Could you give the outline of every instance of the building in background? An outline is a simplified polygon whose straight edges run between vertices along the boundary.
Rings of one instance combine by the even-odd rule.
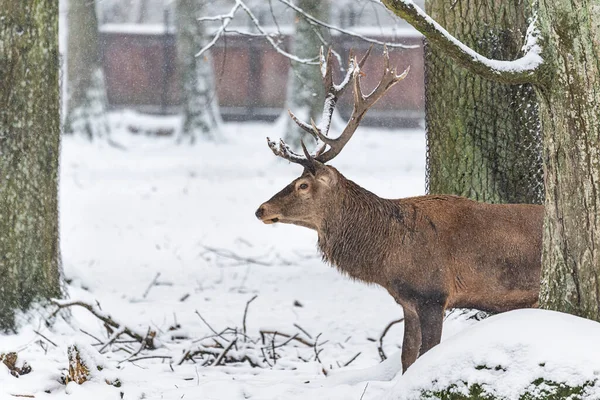
[[[132,108],[143,112],[168,114],[178,112],[181,99],[176,58],[175,35],[177,26],[172,0],[105,0],[100,3],[100,24],[102,55],[106,78],[108,102],[111,108]],[[230,32],[218,41],[212,51],[218,99],[224,120],[273,120],[283,112],[290,61],[280,54],[262,38],[254,38]],[[379,3],[369,0],[331,1],[331,24],[379,40],[419,46],[414,49],[396,49],[391,52],[392,63],[402,69],[411,66],[410,75],[369,112],[364,124],[397,126],[414,126],[422,123],[424,112],[424,97],[422,37],[419,33],[403,21],[392,15]],[[268,2],[250,0],[246,1],[266,30],[274,34],[287,46],[292,39],[293,25],[297,17],[296,12],[279,1]],[[346,58],[351,48],[358,53],[364,52],[370,45],[362,40],[332,31],[334,48]],[[363,84],[368,91],[378,79],[381,70],[379,52],[375,50],[364,70]],[[239,9],[228,28],[241,32],[254,32],[247,15]],[[209,5],[209,15],[225,14],[230,10],[232,3],[227,1],[217,1]],[[347,93],[338,106],[343,116],[350,115],[351,96]],[[216,30],[221,25],[216,21],[206,31]]]

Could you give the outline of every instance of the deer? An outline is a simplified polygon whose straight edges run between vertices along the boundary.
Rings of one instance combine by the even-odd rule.
[[[302,154],[295,152],[282,139],[277,143],[267,138],[268,145],[275,155],[304,167],[303,173],[256,210],[255,216],[265,224],[293,224],[316,231],[323,260],[355,280],[383,286],[404,311],[404,328],[401,355],[403,373],[422,355],[440,343],[445,311],[454,308],[470,308],[496,313],[522,308],[537,307],[540,284],[541,256],[544,206],[528,204],[489,204],[454,195],[434,194],[398,199],[384,199],[348,179],[332,166],[326,164],[338,155],[354,134],[366,112],[392,87],[406,77],[408,69],[398,75],[395,68],[390,68],[388,51],[384,47],[383,58],[384,71],[381,80],[369,94],[363,94],[361,83],[361,69],[371,50],[359,61],[351,54],[345,78],[338,85],[333,82],[331,50],[324,57],[322,48],[320,53],[321,74],[326,93],[322,120],[317,125],[312,119],[309,124],[300,120],[288,109],[290,117],[317,141],[316,150],[311,154],[301,140]],[[336,139],[328,135],[335,104],[351,82],[353,87],[354,106],[348,123]]]

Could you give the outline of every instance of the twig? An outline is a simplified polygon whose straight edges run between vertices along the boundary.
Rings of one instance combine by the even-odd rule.
[[[157,281],[161,274],[159,271],[149,285],[145,291],[143,295],[144,300],[147,296],[152,287],[155,286]]]
[[[124,328],[122,327],[113,332],[113,333],[109,338],[107,342],[97,351],[101,353],[109,346],[115,341],[117,340],[120,335],[124,333]]]
[[[310,339],[312,339],[312,336],[304,329],[300,326],[298,324],[294,323],[293,326],[300,330],[302,332]]]
[[[35,333],[40,336],[55,347],[58,347],[54,342],[36,330],[34,330],[34,334]]]
[[[253,264],[265,266],[271,266],[274,264],[263,261],[258,260],[254,258],[246,257],[241,256],[227,249],[221,249],[208,246],[201,246],[206,250],[201,255],[207,252],[213,253],[220,257],[227,258],[237,261],[244,264]]]
[[[153,341],[153,336],[149,335],[146,337],[130,328],[115,321],[108,315],[106,315],[94,306],[80,301],[66,301],[52,300],[50,301],[59,308],[51,315],[54,315],[61,309],[74,306],[78,306],[86,309],[100,320],[104,322],[107,327],[110,327],[118,330],[123,326],[123,332],[141,343],[146,343],[147,347],[151,349],[155,348]]]
[[[404,321],[404,318],[392,321],[386,326],[381,335],[379,339],[379,345],[378,350],[381,360],[382,361],[386,361],[387,357],[383,349],[383,340],[386,335],[391,327],[396,324],[400,323]]]
[[[347,367],[349,365],[357,358],[361,355],[361,352],[358,353],[347,362],[344,365],[344,367]]]
[[[228,346],[223,350],[212,365],[214,366],[218,366],[235,343],[236,343],[237,339],[234,339],[234,340],[230,342]]]
[[[220,336],[220,334],[215,331],[210,324],[208,324],[208,323],[196,309],[195,312],[204,323],[215,335]]]
[[[364,389],[362,394],[359,400],[362,400],[365,394],[369,384],[369,382],[367,382]]]
[[[307,346],[308,347],[313,347],[316,345],[313,343],[311,343],[302,338],[295,335],[291,335],[280,332],[272,331],[262,330],[260,331],[261,335],[268,335],[272,334],[277,335],[288,338],[292,338],[297,341]]]
[[[97,341],[98,341],[98,344],[103,344],[103,342],[95,336],[88,332],[82,329],[80,329],[81,332],[91,337]]]
[[[256,295],[251,298],[251,299],[247,301],[244,312],[243,319],[243,335],[246,336],[246,331],[247,333],[246,326],[246,319],[249,306],[251,302],[255,300],[258,296],[259,295]]]
[[[126,361],[133,362],[146,359],[172,359],[172,357],[171,356],[153,355],[150,355],[146,356],[140,356],[135,358],[131,358]]]
[[[321,335],[321,333],[319,333],[315,339],[315,341],[313,345],[313,347],[315,355],[315,360],[319,362],[320,363],[322,363],[319,357],[320,351],[319,352],[317,348],[318,344],[318,340]]]
[[[307,13],[301,8],[287,0],[278,0],[279,2],[284,4],[298,13],[302,15],[307,22],[312,25],[318,25],[333,31],[335,31],[351,37],[357,38],[366,42],[379,45],[407,49],[412,49],[420,47],[419,45],[407,45],[390,42],[384,42],[366,37],[362,35],[327,23],[318,19]]]

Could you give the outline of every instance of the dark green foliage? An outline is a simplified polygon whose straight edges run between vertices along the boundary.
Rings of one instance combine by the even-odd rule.
[[[585,399],[585,392],[587,388],[596,386],[599,381],[587,381],[583,384],[579,386],[569,386],[563,383],[559,383],[541,378],[540,378],[531,383],[536,387],[535,393],[529,392],[522,394],[518,400],[581,400]],[[420,394],[422,399],[453,400],[514,400],[496,396],[490,393],[486,389],[485,385],[475,384],[470,385],[463,381],[460,384],[468,386],[468,395],[456,392],[457,384],[453,384],[443,390],[437,391],[424,391]],[[492,369],[485,366],[477,366],[476,369]],[[538,389],[541,384],[544,384],[544,388]]]

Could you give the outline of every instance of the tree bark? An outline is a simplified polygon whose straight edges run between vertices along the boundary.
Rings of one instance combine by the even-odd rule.
[[[299,148],[300,139],[307,134],[292,121],[287,114],[287,109],[291,109],[300,120],[308,122],[312,119],[318,122],[323,111],[324,89],[319,67],[315,65],[309,65],[291,61],[291,67],[289,71],[286,105],[286,111],[283,116],[286,122],[285,134],[284,139],[289,144],[294,144],[294,147]],[[295,30],[291,53],[302,59],[309,59],[318,57],[320,47],[323,45],[319,36],[326,38],[326,31],[311,25],[299,14],[296,20]],[[330,1],[298,0],[297,5],[307,13],[324,22],[329,19]]]
[[[600,321],[600,114],[598,106],[600,102],[600,3],[577,0],[541,0],[539,4],[539,17],[541,28],[546,44],[543,56],[546,61],[544,79],[538,90],[541,102],[541,115],[543,120],[546,199],[541,300],[542,307],[565,312]]]
[[[15,330],[15,311],[26,310],[34,300],[60,296],[60,269],[57,198],[59,147],[60,137],[58,31],[58,2],[53,0],[0,0],[0,97],[0,189],[0,330]]]
[[[415,8],[414,3],[401,0],[383,0],[384,4],[399,16],[405,18],[448,55],[470,71],[497,81],[519,83],[523,81],[533,83],[538,97],[542,127],[545,193],[545,212],[540,305],[545,308],[561,311],[600,321],[600,195],[600,118],[597,106],[600,102],[600,7],[597,2],[587,2],[583,0],[539,0],[537,8],[537,19],[542,41],[542,65],[536,61],[536,52],[527,52],[529,64],[520,61],[502,65],[500,69],[457,43]]]
[[[90,139],[107,137],[109,130],[106,114],[106,91],[99,47],[99,36],[95,2],[75,0],[68,0],[68,8],[67,27],[68,31],[67,54],[67,110],[64,129],[65,133],[82,135]]]
[[[197,21],[197,18],[203,16],[206,4],[208,4],[206,0],[177,0],[176,6],[177,22],[177,46],[179,67],[181,72],[181,79],[183,115],[183,123],[181,133],[181,139],[193,144],[199,136],[213,141],[219,138],[219,128],[221,121],[219,111],[211,56],[208,52],[200,57],[194,56],[206,45],[203,24]]]
[[[428,192],[460,195],[482,201],[494,203],[543,203],[543,185],[541,137],[536,96],[531,84],[511,85],[490,81],[465,70],[448,58],[443,50],[426,45],[425,57],[426,95],[426,120],[428,147],[427,160]],[[531,13],[528,5],[520,0],[499,1],[491,0],[480,1],[464,0],[452,2],[441,0],[426,1],[426,12],[460,41],[486,57],[503,60],[513,60],[519,55]]]

